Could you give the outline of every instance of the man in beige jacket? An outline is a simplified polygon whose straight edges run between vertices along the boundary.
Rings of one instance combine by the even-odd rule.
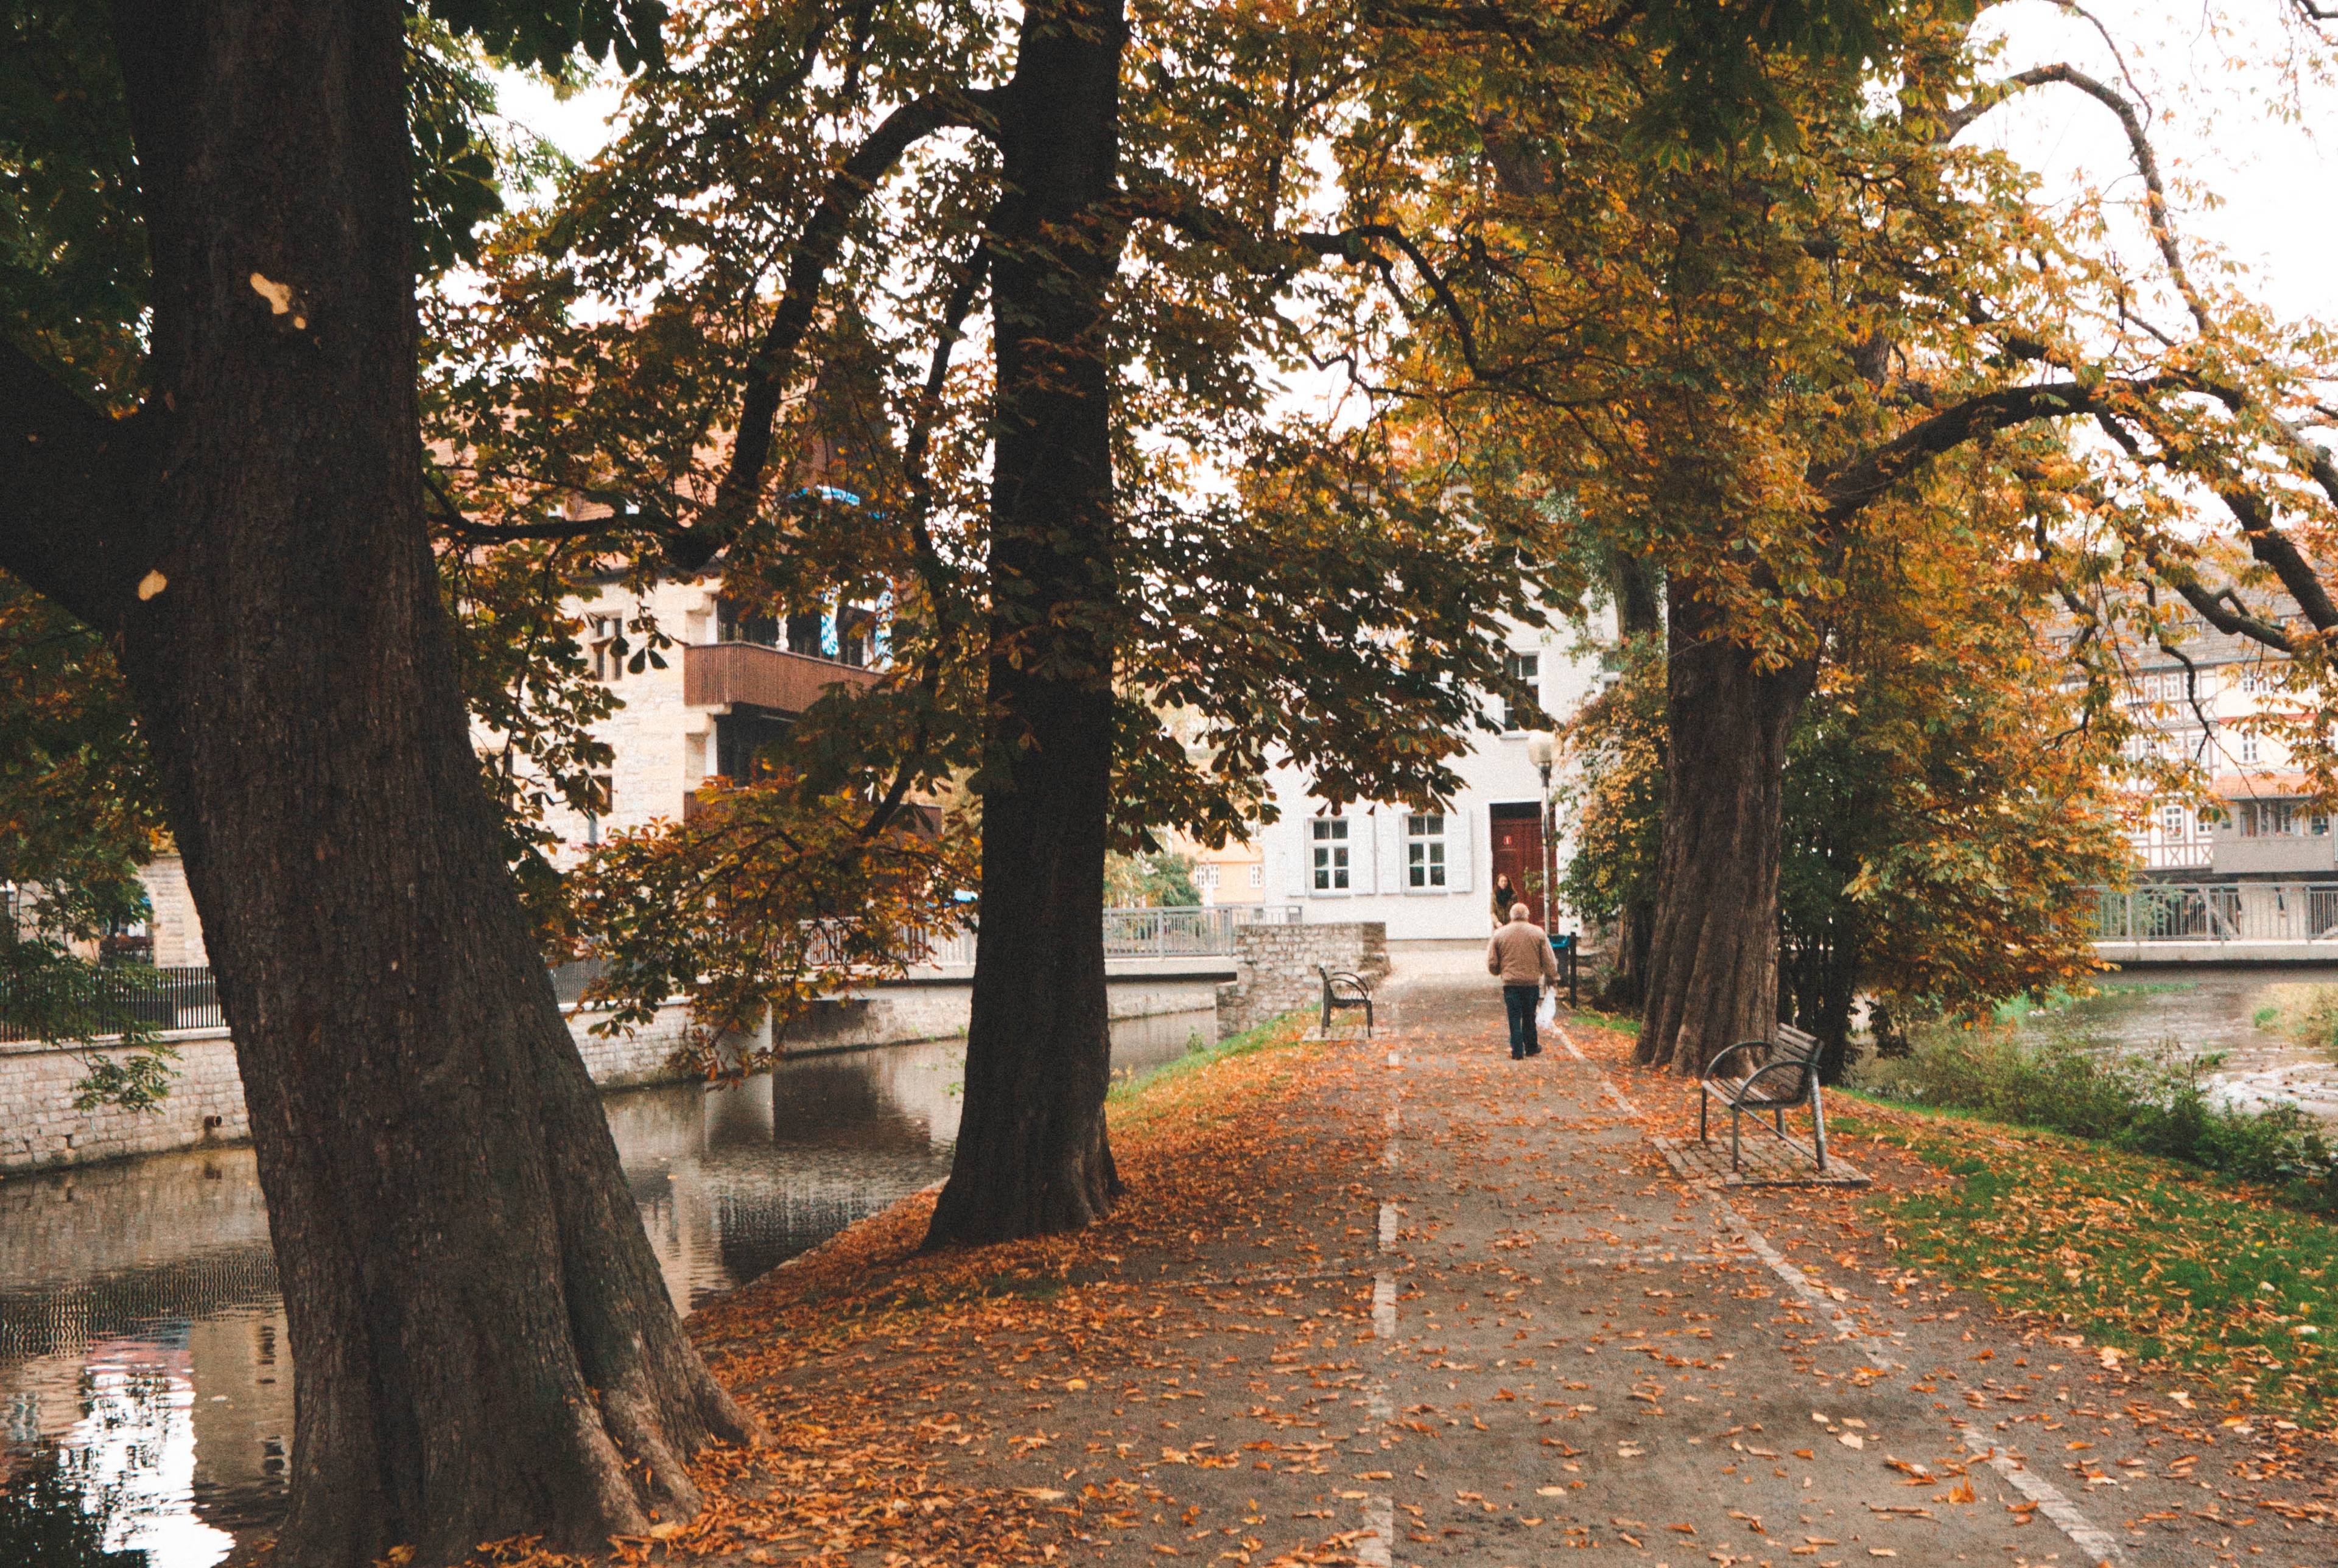
[[[1508,922],[1493,934],[1487,954],[1488,970],[1501,980],[1508,1014],[1511,1057],[1517,1061],[1540,1053],[1535,1015],[1542,983],[1557,981],[1558,970],[1547,933],[1529,920],[1529,906],[1520,902],[1510,906]]]

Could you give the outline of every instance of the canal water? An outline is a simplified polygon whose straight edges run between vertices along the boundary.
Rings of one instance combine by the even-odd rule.
[[[2338,965],[2268,966],[2190,965],[2126,970],[2098,978],[2097,995],[2025,1018],[2026,1029],[2066,1031],[2077,1038],[2136,1051],[2169,1051],[2189,1056],[2222,1058],[2205,1078],[2236,1103],[2260,1107],[2284,1101],[2338,1123],[2338,1047],[2326,1031],[2301,1033],[2300,1023],[2322,1001],[2324,1017],[2338,1019]]]
[[[280,1517],[292,1430],[292,1379],[262,1198],[248,1148],[175,1154],[0,1181],[0,1545],[85,1534],[126,1568],[210,1568],[241,1534]],[[958,1122],[962,1040],[801,1057],[730,1090],[680,1083],[611,1093],[604,1102],[629,1182],[674,1301],[686,1310],[743,1283],[946,1175]],[[1115,1022],[1112,1052],[1116,1073],[1141,1072],[1214,1036],[1214,1014],[1207,1010]],[[4,1568],[43,1568],[41,1558],[17,1556]]]

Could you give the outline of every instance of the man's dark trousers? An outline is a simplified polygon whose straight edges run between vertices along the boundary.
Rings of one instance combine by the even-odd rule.
[[[1539,984],[1505,985],[1503,988],[1509,1029],[1510,1052],[1514,1060],[1539,1052],[1536,1023],[1536,1014],[1539,998]]]

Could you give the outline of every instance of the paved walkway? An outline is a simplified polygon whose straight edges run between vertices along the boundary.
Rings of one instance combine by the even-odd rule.
[[[931,1484],[1038,1500],[1029,1561],[1518,1565],[1583,1561],[1686,1568],[1876,1563],[2155,1566],[2240,1561],[2303,1568],[2338,1563],[2326,1497],[2289,1513],[2252,1501],[2247,1446],[2100,1363],[2072,1337],[2058,1341],[1891,1266],[1844,1194],[1720,1193],[1679,1180],[1622,1093],[1686,1094],[1668,1079],[1613,1076],[1560,1040],[1524,1064],[1506,1057],[1498,995],[1482,978],[1425,973],[1397,987],[1394,1026],[1380,1041],[1335,1048],[1208,1161],[1207,1191],[1172,1199],[1159,1181],[1066,1253],[1063,1277],[1080,1305],[891,1343],[790,1375],[785,1403],[814,1414],[844,1390],[933,1442]]]
[[[2196,1518],[2202,1483],[2159,1475],[2176,1455],[2102,1399],[2075,1351],[2063,1351],[2061,1387],[2039,1387],[2029,1367],[2048,1357],[1979,1312],[1902,1290],[1865,1298],[1812,1282],[1755,1229],[1747,1198],[1688,1188],[1657,1161],[1618,1086],[1564,1039],[1522,1071],[1488,1045],[1497,1010],[1479,990],[1417,985],[1393,1052],[1389,1197],[1394,1213],[1392,1348],[1377,1377],[1399,1428],[1437,1437],[1385,1492],[1388,1528],[1362,1561],[1490,1563],[1538,1560],[1559,1543],[1657,1563],[1865,1562],[1894,1556],[1912,1562],[2195,1563],[2226,1554],[2229,1533]],[[2329,1540],[2271,1539],[2261,1524],[2251,1536],[2272,1562],[2328,1562]],[[2103,1484],[2065,1471],[2074,1452]]]

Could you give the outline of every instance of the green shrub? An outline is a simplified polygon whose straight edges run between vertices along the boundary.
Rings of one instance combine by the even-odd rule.
[[[2283,984],[2267,987],[2266,1004],[2258,1009],[2252,1020],[2258,1028],[2286,1035],[2304,1044],[2327,1048],[2338,1044],[2338,986],[2310,984]]]
[[[2184,1056],[2169,1049],[2148,1054],[2109,1049],[2060,1034],[2029,1039],[2010,1031],[1941,1026],[1922,1031],[1909,1056],[1868,1063],[1855,1073],[1855,1087],[1885,1099],[1977,1113],[1991,1120],[2054,1130],[2184,1162],[2280,1191],[2287,1200],[2324,1212],[2338,1212],[2338,1151],[2317,1122],[2294,1104],[2258,1110],[2215,1099],[2203,1081],[2222,1058]]]

